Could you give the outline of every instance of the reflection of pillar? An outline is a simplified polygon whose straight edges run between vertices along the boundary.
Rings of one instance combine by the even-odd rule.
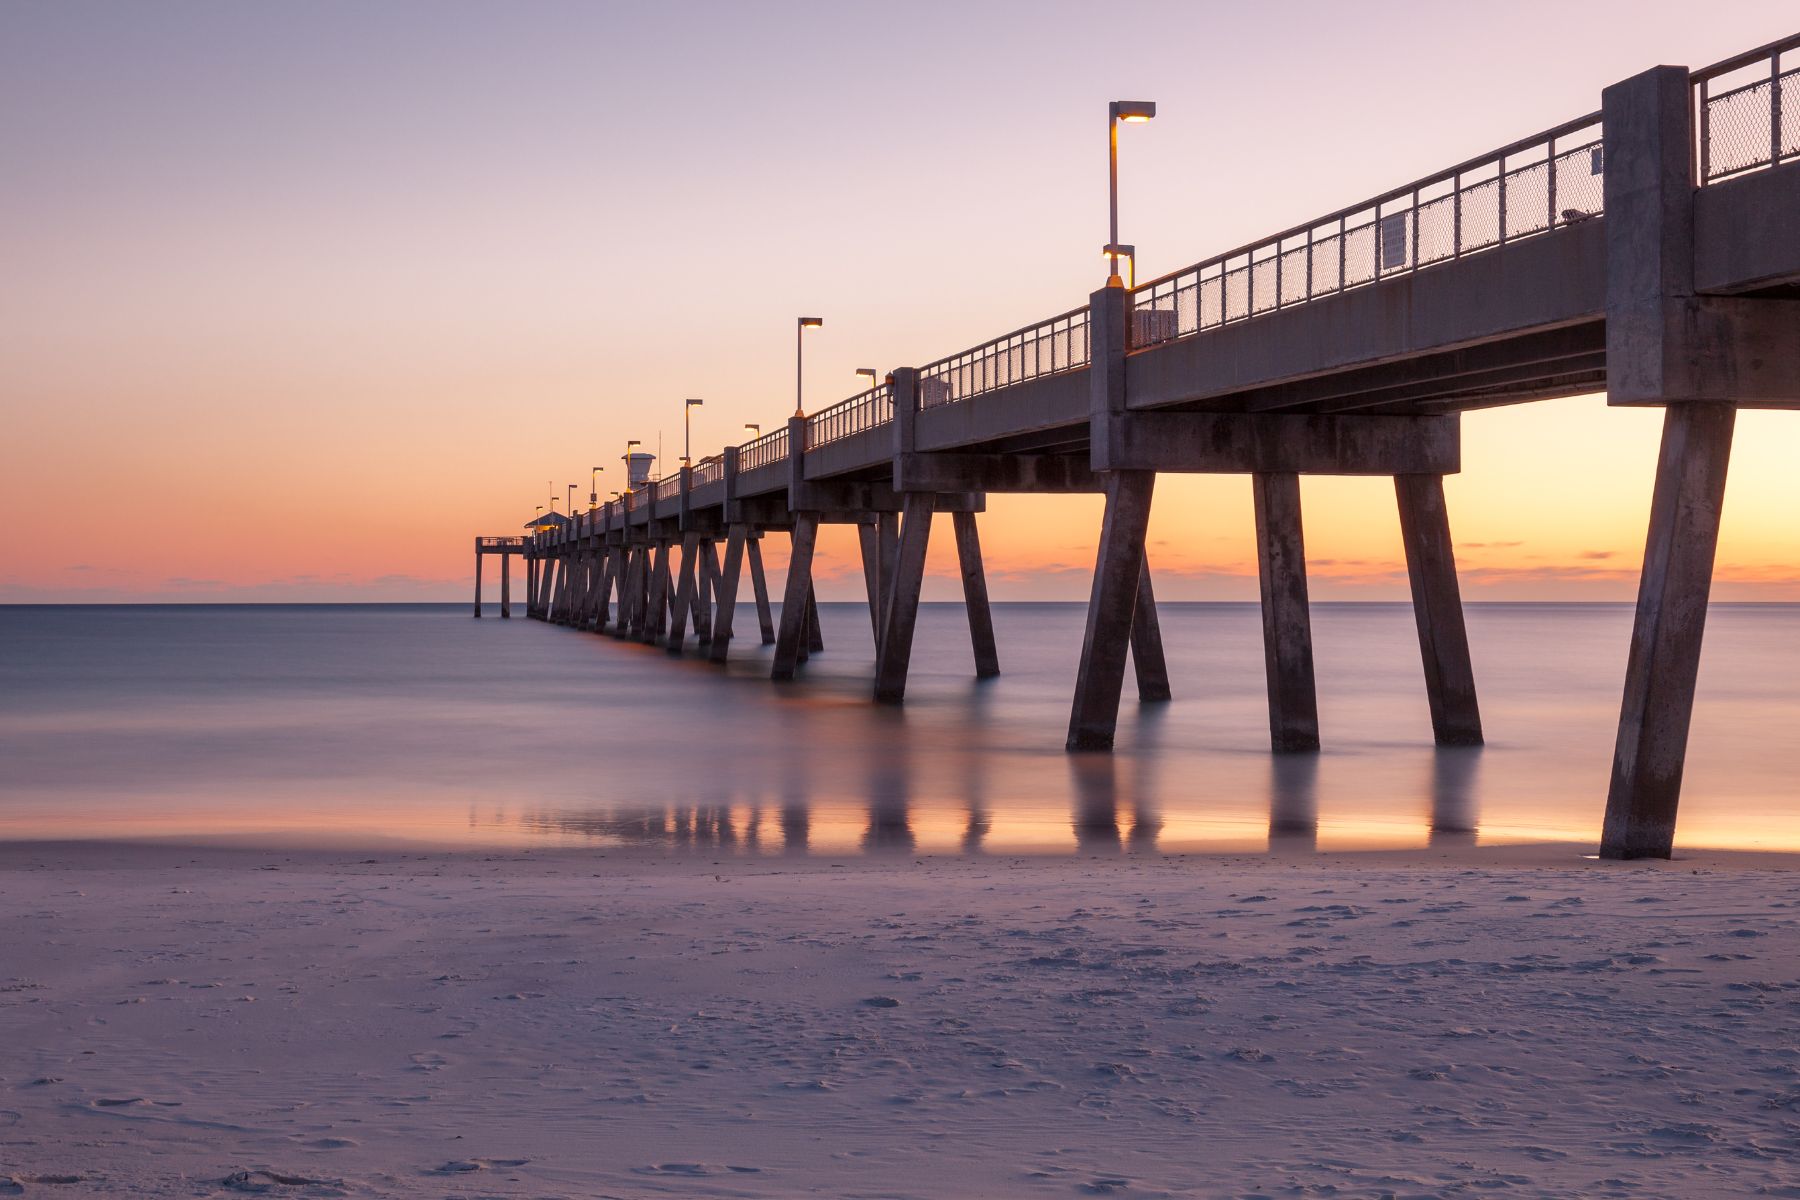
[[[1475,792],[1475,784],[1482,750],[1480,746],[1438,747],[1433,758],[1431,786],[1431,808],[1428,844],[1432,846],[1473,845],[1478,831],[1478,813]]]
[[[1132,824],[1128,839],[1130,845],[1134,850],[1153,851],[1163,826],[1163,820],[1156,797],[1156,770],[1161,757],[1156,753],[1144,753],[1134,758],[1133,786],[1131,792]]]
[[[1269,834],[1271,852],[1279,847],[1309,850],[1316,850],[1318,833],[1317,787],[1318,757],[1311,755],[1277,755],[1271,758],[1271,800]]]
[[[863,841],[864,849],[871,851],[895,850],[912,851],[917,840],[910,826],[911,763],[907,748],[909,741],[902,735],[885,740],[872,751],[872,768],[867,799],[869,822]]]
[[[964,766],[964,779],[963,790],[967,812],[967,822],[962,841],[962,848],[966,854],[980,852],[987,836],[991,830],[991,821],[986,802],[986,755],[963,745],[959,750]]]
[[[1077,849],[1093,851],[1117,851],[1121,844],[1117,813],[1116,762],[1110,754],[1076,754],[1069,758],[1075,789],[1076,806],[1072,823]]]

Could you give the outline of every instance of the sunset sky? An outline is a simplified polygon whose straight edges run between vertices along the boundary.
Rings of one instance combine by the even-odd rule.
[[[1158,120],[1122,133],[1122,237],[1140,247],[1142,275],[1161,274],[1598,107],[1602,86],[1661,62],[1699,66],[1793,31],[1794,3],[1204,4],[1127,7],[1065,2],[872,4],[46,3],[0,3],[0,399],[0,602],[465,599],[474,534],[515,532],[555,484],[614,490],[626,438],[681,455],[682,398],[696,395],[696,456],[792,410],[794,316],[825,317],[807,352],[810,409],[853,393],[852,369],[922,363],[1080,303],[1104,277],[1106,101],[1155,99]],[[1661,415],[1587,397],[1465,416],[1464,471],[1448,488],[1466,595],[1470,599],[1629,599],[1634,592]],[[1739,422],[1714,598],[1800,600],[1800,413],[1745,413]],[[1247,479],[1162,477],[1151,556],[1164,599],[1251,599],[1257,593]],[[1407,592],[1387,480],[1307,480],[1306,532],[1315,599],[1392,599]],[[993,497],[982,532],[998,599],[1084,598],[1100,514],[1094,498]],[[862,585],[842,531],[822,544],[823,596],[849,599]],[[954,595],[945,558],[926,595]]]

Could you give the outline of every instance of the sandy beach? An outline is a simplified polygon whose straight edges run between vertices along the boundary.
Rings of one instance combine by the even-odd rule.
[[[1649,866],[1594,865],[1561,848],[1443,857],[722,859],[621,854],[470,855],[245,851],[169,846],[15,844],[1,851],[0,1193],[29,1195],[562,1196],[1438,1196],[1472,1194],[1619,1196],[1799,1195],[1800,879],[1785,860],[1705,857]]]

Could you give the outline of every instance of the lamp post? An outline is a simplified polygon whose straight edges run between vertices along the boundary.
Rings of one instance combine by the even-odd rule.
[[[1103,256],[1111,259],[1124,258],[1127,263],[1127,269],[1126,288],[1135,288],[1135,245],[1129,244],[1109,244],[1103,248]]]
[[[867,380],[870,390],[877,386],[878,377],[876,369],[872,368],[857,368],[854,373],[855,377]]]
[[[626,444],[626,451],[622,457],[626,467],[625,494],[630,494],[632,490],[631,465],[631,457],[633,449],[642,445],[641,439],[629,439]]]
[[[572,520],[574,516],[573,501],[573,495],[577,485],[573,483],[566,484],[567,497],[566,501],[568,513]]]
[[[556,498],[553,480],[547,480],[547,486],[549,490],[550,506],[550,510],[554,516],[556,512]]]
[[[803,391],[803,356],[804,332],[809,328],[821,328],[823,323],[822,318],[814,317],[800,317],[797,321],[797,364],[796,379],[797,391],[796,418],[804,418]]]
[[[753,439],[761,436],[761,428],[759,423],[745,423],[744,429],[751,434]]]
[[[684,401],[684,444],[683,465],[691,466],[691,411],[693,407],[702,405],[704,400],[696,398],[689,398]]]
[[[598,505],[597,492],[597,474],[603,470],[603,467],[596,466],[591,468],[590,481],[590,508],[596,508]]]
[[[1117,130],[1120,122],[1139,123],[1147,122],[1156,115],[1155,101],[1114,101],[1109,104],[1108,130],[1109,184],[1109,211],[1110,215],[1108,249],[1110,269],[1107,287],[1123,286],[1119,279],[1118,190],[1117,153]]]

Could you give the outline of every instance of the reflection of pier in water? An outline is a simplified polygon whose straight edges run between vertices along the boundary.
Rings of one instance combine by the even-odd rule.
[[[496,812],[485,823],[472,806],[468,824],[508,826],[535,837],[719,854],[979,853],[992,849],[1107,854],[1169,851],[1254,851],[1256,837],[1216,832],[1233,826],[1209,813],[1203,782],[1183,790],[1174,846],[1164,845],[1169,826],[1158,755],[1068,755],[1069,800],[1063,837],[1009,835],[1009,829],[1035,831],[1045,811],[991,800],[985,754],[957,753],[951,770],[926,785],[906,739],[884,742],[870,754],[854,790],[823,786],[799,753],[783,758],[778,786],[767,792],[722,793],[700,802],[649,802]],[[1482,748],[1433,749],[1422,773],[1416,823],[1342,822],[1333,830],[1350,844],[1368,844],[1367,830],[1380,830],[1380,840],[1405,844],[1415,834],[1423,846],[1436,849],[1472,846],[1479,840],[1477,789]],[[1314,853],[1321,847],[1321,757],[1310,754],[1281,754],[1268,760],[1266,849],[1269,854]],[[1188,828],[1196,821],[1213,836],[1197,838]]]

